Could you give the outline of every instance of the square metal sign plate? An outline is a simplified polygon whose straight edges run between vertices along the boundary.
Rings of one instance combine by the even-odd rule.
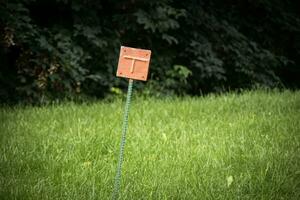
[[[140,49],[122,46],[121,46],[119,59],[117,73],[116,75],[119,77],[129,78],[130,79],[146,81],[148,76],[149,66],[151,55],[151,50]]]

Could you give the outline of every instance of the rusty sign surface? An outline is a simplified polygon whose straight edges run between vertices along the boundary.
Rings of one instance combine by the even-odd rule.
[[[136,80],[141,80],[146,81],[147,79],[149,69],[149,65],[151,56],[151,50],[140,49],[122,46],[121,46],[119,59],[117,73],[116,75],[119,77],[123,77]]]

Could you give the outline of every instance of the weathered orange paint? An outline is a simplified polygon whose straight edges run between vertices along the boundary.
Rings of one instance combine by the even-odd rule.
[[[119,77],[129,78],[130,79],[146,81],[148,76],[149,66],[151,55],[151,50],[140,49],[122,46],[121,46],[119,59],[117,73],[116,75]]]

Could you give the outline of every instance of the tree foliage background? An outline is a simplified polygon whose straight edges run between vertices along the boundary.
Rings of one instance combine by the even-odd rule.
[[[117,93],[127,85],[126,80],[115,77],[120,45],[152,49],[152,56],[149,80],[147,84],[137,82],[136,87],[148,95],[190,94],[195,95],[254,87],[255,86],[300,88],[300,1],[270,0],[188,0],[184,1],[174,0],[147,1],[127,0],[93,1],[89,0],[1,0],[0,5],[0,58],[1,62],[0,75],[0,102],[19,102],[34,103],[63,98],[75,98],[84,96],[103,97],[111,93]]]

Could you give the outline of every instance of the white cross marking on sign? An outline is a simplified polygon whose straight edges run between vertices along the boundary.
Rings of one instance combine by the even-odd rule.
[[[136,60],[140,61],[147,62],[150,60],[148,59],[142,58],[131,56],[126,56],[125,54],[124,58],[131,59],[132,59],[132,61],[130,71],[132,74],[134,71],[134,65]]]

